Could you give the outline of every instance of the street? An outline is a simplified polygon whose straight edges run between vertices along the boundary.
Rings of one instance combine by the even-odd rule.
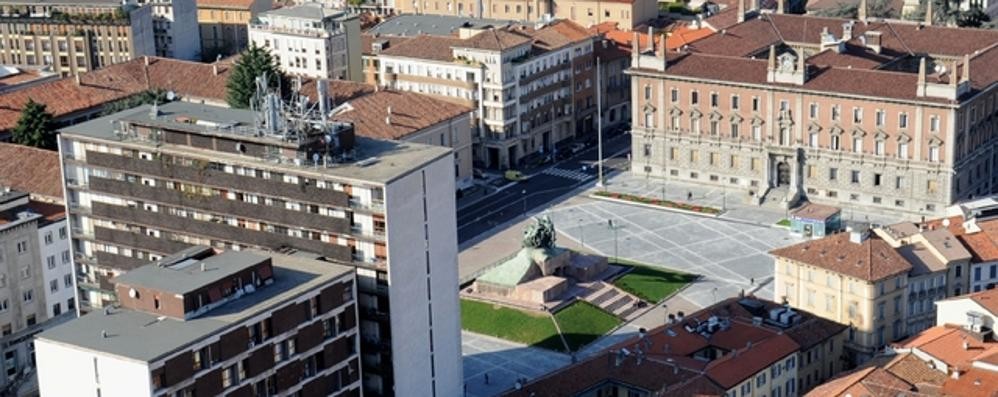
[[[596,178],[597,170],[593,166],[597,159],[597,150],[595,145],[565,160],[547,165],[539,169],[527,180],[505,188],[468,207],[458,210],[457,217],[459,244],[463,244],[497,226],[521,216],[528,211],[549,206],[557,198],[585,183],[592,183]],[[603,151],[605,158],[630,148],[630,134],[622,134],[605,140]],[[621,166],[623,162],[619,159],[609,160],[604,161],[605,171]],[[588,166],[586,171],[582,172],[583,165]]]

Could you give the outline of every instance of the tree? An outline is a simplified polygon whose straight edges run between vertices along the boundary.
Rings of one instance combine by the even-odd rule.
[[[268,87],[274,88],[279,87],[283,96],[289,91],[289,85],[286,77],[281,71],[276,61],[267,49],[259,47],[254,44],[244,50],[232,69],[227,85],[227,103],[234,108],[249,108],[251,100],[256,91],[256,78],[266,74]]]
[[[158,89],[147,90],[124,99],[106,104],[100,114],[102,116],[108,115],[136,107],[141,105],[157,103],[161,104],[167,102],[168,100],[166,91]]]
[[[858,3],[840,2],[836,6],[820,10],[816,13],[820,16],[853,19],[858,18]],[[875,18],[890,18],[895,16],[896,12],[892,7],[889,0],[873,0],[868,2],[867,16]]]
[[[46,109],[46,105],[35,102],[30,98],[22,111],[20,118],[12,131],[12,141],[18,144],[48,149],[56,149],[56,134],[53,128],[53,116]]]

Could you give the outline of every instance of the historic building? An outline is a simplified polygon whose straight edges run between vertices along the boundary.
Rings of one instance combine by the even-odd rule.
[[[746,11],[743,5],[732,22],[706,20],[722,27],[717,34],[692,42],[673,52],[658,47],[632,53],[633,153],[632,172],[652,177],[727,187],[742,191],[749,201],[774,201],[789,206],[801,199],[824,203],[900,211],[912,214],[938,214],[953,202],[998,192],[998,176],[992,171],[998,159],[994,147],[998,90],[998,31],[936,27],[913,22],[838,19]],[[724,12],[716,18],[728,18],[734,10]]]

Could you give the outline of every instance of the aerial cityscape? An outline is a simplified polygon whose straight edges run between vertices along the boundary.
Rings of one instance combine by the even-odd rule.
[[[998,56],[998,0],[1,0],[0,5],[0,323],[3,360],[0,397],[361,397],[672,397],[998,397]]]

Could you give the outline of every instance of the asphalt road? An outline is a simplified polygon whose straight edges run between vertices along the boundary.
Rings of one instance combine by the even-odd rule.
[[[570,158],[535,170],[532,177],[527,180],[505,188],[483,199],[475,204],[458,211],[457,218],[459,244],[462,244],[500,225],[523,215],[530,210],[551,205],[552,201],[584,183],[595,183],[597,170],[593,167],[597,159],[597,149],[594,145]],[[603,153],[606,157],[630,148],[630,134],[623,134],[607,139],[604,143]],[[604,162],[604,171],[626,165],[626,161],[620,158],[614,159],[607,158]],[[583,175],[582,170],[583,165],[589,166]]]

